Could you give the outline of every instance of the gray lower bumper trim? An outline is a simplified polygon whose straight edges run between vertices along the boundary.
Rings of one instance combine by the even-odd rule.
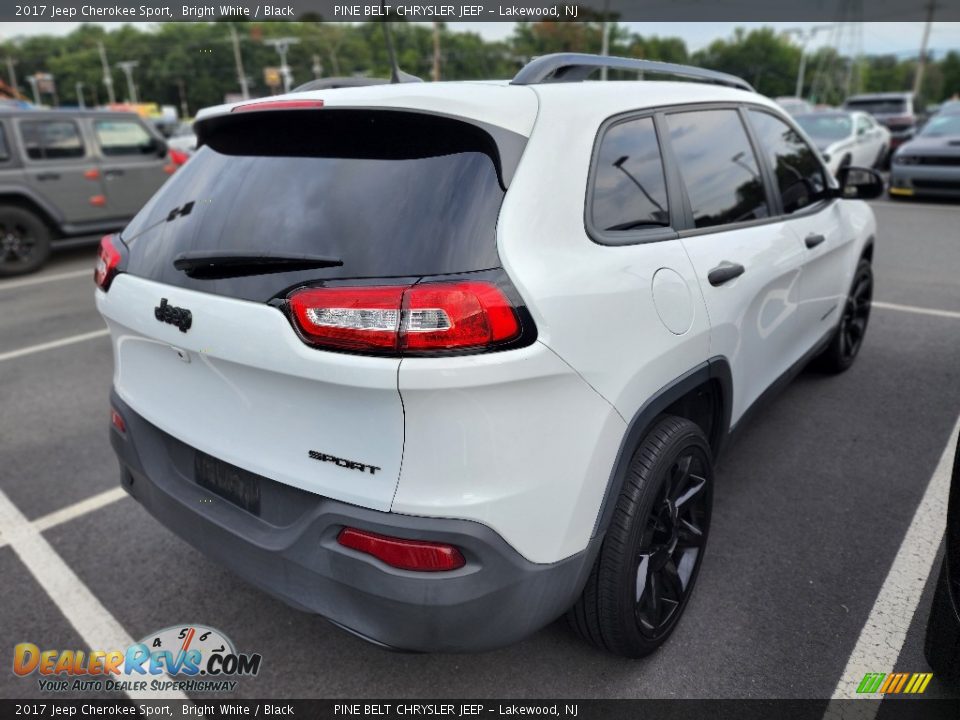
[[[422,651],[472,651],[496,648],[521,639],[554,620],[573,604],[584,584],[600,542],[598,538],[583,552],[554,564],[529,563],[489,527],[470,521],[414,517],[368,510],[314,495],[264,478],[261,483],[261,513],[257,517],[202,488],[193,481],[193,449],[151,425],[112,394],[111,400],[127,425],[125,436],[112,429],[111,439],[121,465],[123,487],[158,520],[201,551],[255,585],[295,607],[321,615],[367,639],[393,648]],[[460,547],[468,563],[463,569],[442,573],[419,573],[394,569],[369,556],[341,547],[335,538],[344,525],[395,536],[450,543]]]

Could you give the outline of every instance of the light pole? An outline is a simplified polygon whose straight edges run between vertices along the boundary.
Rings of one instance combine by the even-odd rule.
[[[138,61],[123,61],[116,64],[124,73],[126,77],[128,91],[128,95],[132,104],[137,104],[138,102],[135,84],[133,78],[133,70],[139,65]]]
[[[238,35],[235,27],[231,22],[230,27],[231,38],[238,81],[240,86],[242,99],[249,99],[249,87],[243,65]]]
[[[116,103],[115,95],[114,91],[112,74],[109,68],[105,48],[103,42],[97,42],[103,73],[103,82],[106,87],[108,96],[108,100],[111,105]]]
[[[80,109],[85,109],[85,104],[83,90],[84,82],[76,81],[75,86],[76,93],[78,100],[78,104]]]
[[[299,43],[299,39],[292,37],[284,37],[275,39],[265,40],[264,43],[273,47],[277,50],[281,62],[280,71],[283,82],[285,93],[289,93],[292,82],[292,76],[290,69],[287,63],[287,54],[291,45]]]
[[[800,43],[801,54],[795,91],[795,97],[801,98],[802,94],[806,60],[806,50],[808,42],[820,31],[831,29],[833,25],[820,25],[811,27],[806,29],[797,27],[784,30],[784,34],[789,35],[797,35]]]

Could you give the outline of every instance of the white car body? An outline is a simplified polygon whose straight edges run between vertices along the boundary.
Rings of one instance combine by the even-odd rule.
[[[890,148],[890,131],[867,113],[856,111],[826,111],[794,117],[796,121],[806,131],[821,152],[828,168],[835,175],[840,168],[846,165],[871,168],[882,164]],[[839,138],[831,138],[820,137],[812,133],[806,123],[827,121],[832,118],[844,118],[849,124],[849,133]]]
[[[499,536],[525,567],[546,568],[576,560],[580,563],[566,595],[585,577],[581,561],[602,537],[605,500],[627,438],[653,400],[689,375],[709,373],[730,391],[717,437],[725,436],[769,387],[810,358],[835,328],[859,259],[870,252],[876,222],[865,202],[829,199],[796,213],[644,242],[605,245],[591,239],[583,219],[598,131],[612,118],[627,113],[705,104],[766,112],[794,127],[775,102],[743,90],[683,82],[620,82],[517,85],[463,82],[362,87],[291,94],[266,101],[323,101],[318,113],[347,109],[398,110],[460,118],[519,135],[526,143],[500,208],[496,226],[496,253],[536,327],[536,341],[516,349],[441,357],[378,357],[320,350],[303,342],[277,305],[172,285],[121,271],[96,299],[115,346],[115,404],[130,430],[141,419],[162,432],[173,461],[186,446],[288,487],[377,514],[384,523],[402,523],[408,536],[419,522],[467,522]],[[128,489],[157,514],[198,512],[217,527],[247,528],[257,551],[285,553],[299,522],[264,525],[244,517],[228,518],[232,508],[187,506],[206,491],[185,487],[181,501],[166,500],[162,511],[152,505],[123,436],[113,442],[130,474]],[[317,602],[312,608],[377,641],[429,649],[456,647],[432,632],[411,639],[385,619]],[[269,561],[227,558],[222,546],[209,551],[265,587]],[[158,321],[160,298],[193,314],[189,331]],[[744,275],[715,288],[706,279],[711,270],[726,262],[744,266]],[[318,463],[307,450],[318,450],[376,468],[376,474],[346,470],[339,462]],[[227,117],[236,105],[204,109],[196,126]],[[287,586],[268,588],[297,605],[308,604]],[[167,213],[161,191],[143,211]],[[395,576],[371,560],[359,571]],[[558,612],[553,608],[524,625],[526,631]],[[330,538],[321,532],[314,542],[333,552]],[[193,542],[206,535],[179,528]],[[129,440],[143,456],[136,431]],[[804,241],[823,235],[814,248]]]

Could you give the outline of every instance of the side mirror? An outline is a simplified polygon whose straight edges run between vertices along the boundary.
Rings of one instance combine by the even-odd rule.
[[[168,153],[168,145],[166,141],[160,138],[155,138],[154,141],[155,145],[155,149],[157,157],[164,158]]]
[[[859,167],[847,166],[840,169],[837,173],[837,179],[840,187],[838,195],[842,198],[849,199],[871,199],[881,196],[884,190],[883,178],[875,170]]]

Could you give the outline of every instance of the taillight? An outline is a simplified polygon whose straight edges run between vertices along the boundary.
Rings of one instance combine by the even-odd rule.
[[[114,236],[108,235],[101,238],[94,277],[96,285],[103,291],[107,291],[113,279],[118,272],[118,268],[121,261],[121,255],[114,243]]]
[[[426,541],[408,540],[350,528],[343,528],[338,535],[337,541],[341,545],[370,555],[393,567],[406,570],[429,572],[448,571],[458,569],[466,565],[465,560],[459,549],[451,545]]]
[[[174,149],[170,149],[168,153],[171,163],[178,167],[186,163],[189,158],[188,154],[182,151]]]
[[[425,282],[409,286],[394,286],[311,288],[295,291],[288,299],[292,315],[302,336],[308,343],[321,347],[346,350],[409,354],[448,350],[485,349],[514,340],[520,335],[521,328],[516,311],[502,291],[493,283],[478,281]]]

